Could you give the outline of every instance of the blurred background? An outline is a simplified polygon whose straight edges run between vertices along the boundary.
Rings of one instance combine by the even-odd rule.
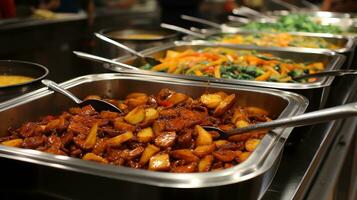
[[[72,54],[72,50],[80,50],[111,58],[122,54],[108,44],[95,38],[93,33],[106,29],[124,30],[135,28],[145,28],[152,29],[159,26],[160,22],[170,23],[184,27],[199,26],[182,20],[179,16],[183,14],[201,17],[219,22],[227,20],[227,16],[235,7],[246,6],[262,11],[270,10],[291,9],[298,7],[307,7],[335,11],[356,11],[356,1],[350,0],[329,0],[319,1],[313,0],[309,1],[291,0],[286,1],[268,0],[187,0],[180,1],[174,0],[0,0],[0,45],[6,48],[0,48],[0,59],[15,59],[31,61],[43,64],[50,69],[49,78],[58,81],[63,81],[80,75],[104,71],[97,64],[79,59]]]

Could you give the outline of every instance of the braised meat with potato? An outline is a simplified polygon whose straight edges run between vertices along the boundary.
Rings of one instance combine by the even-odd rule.
[[[148,95],[144,93],[130,93],[124,100],[104,99],[120,108],[124,113],[105,111],[97,112],[90,105],[82,107],[74,107],[57,116],[48,115],[35,122],[28,122],[15,129],[10,128],[8,136],[0,138],[0,145],[39,150],[44,152],[72,157],[95,162],[158,171],[183,173],[196,172],[205,172],[229,168],[245,161],[259,144],[266,131],[258,131],[232,136],[226,139],[219,138],[219,134],[214,131],[206,131],[202,126],[206,125],[219,127],[225,130],[262,122],[270,121],[269,114],[266,110],[256,107],[241,107],[236,102],[239,97],[234,94],[228,94],[224,92],[206,93],[196,98],[191,97],[186,94],[163,88],[157,95]],[[98,96],[91,95],[86,98],[102,99]]]

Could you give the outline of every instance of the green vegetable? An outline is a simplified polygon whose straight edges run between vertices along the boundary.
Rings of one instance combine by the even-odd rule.
[[[140,67],[141,69],[145,70],[149,70],[154,67],[155,66],[153,66],[148,63]]]
[[[342,31],[339,27],[331,25],[322,25],[315,22],[311,20],[309,16],[298,14],[289,14],[291,15],[282,16],[278,19],[276,23],[267,23],[253,22],[249,23],[243,27],[244,29],[251,30],[259,31],[278,32],[307,32],[326,33],[340,34]]]

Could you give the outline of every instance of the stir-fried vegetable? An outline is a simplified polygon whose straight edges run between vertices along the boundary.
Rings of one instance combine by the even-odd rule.
[[[236,34],[224,34],[211,36],[208,40],[212,42],[219,42],[231,44],[255,45],[258,46],[266,46],[289,47],[294,47],[317,48],[323,48],[330,49],[334,50],[340,48],[340,47],[333,44],[329,42],[322,38],[314,37],[308,37],[304,36],[292,35],[288,33],[278,33],[274,34],[260,33],[248,35]]]
[[[318,23],[311,20],[308,16],[299,14],[289,14],[291,15],[282,16],[278,19],[276,23],[267,23],[253,22],[249,23],[242,28],[249,30],[254,30],[274,32],[305,32],[326,33],[330,33],[337,34],[342,32],[342,31],[339,27],[331,25],[322,25]]]
[[[218,47],[220,48],[206,48],[198,50],[189,49],[182,52],[168,50],[166,55],[167,56],[161,59],[161,64],[149,67],[147,65],[140,67],[143,69],[148,69],[154,71],[197,76],[205,76],[217,78],[222,78],[246,80],[268,81],[277,82],[296,82],[292,79],[296,76],[315,73],[324,70],[324,64],[320,62],[308,63],[296,63],[290,60],[281,58],[268,54],[258,53],[254,51],[237,51],[233,49]],[[312,82],[316,79],[310,79],[308,80],[301,80],[301,82]]]

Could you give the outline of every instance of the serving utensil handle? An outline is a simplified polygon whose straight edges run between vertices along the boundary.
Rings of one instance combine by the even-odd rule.
[[[105,36],[101,34],[97,33],[95,33],[95,36],[102,40],[112,44],[129,52],[141,58],[144,58],[145,56],[139,52],[136,51],[132,49],[127,46],[120,43]]]
[[[139,70],[139,69],[133,66],[118,62],[102,57],[86,53],[78,51],[73,51],[73,53],[79,57],[90,60],[103,63],[111,64],[119,66],[127,69],[134,70]]]
[[[216,28],[220,29],[221,27],[221,25],[215,22],[204,19],[191,16],[185,15],[181,15],[181,17],[182,19],[190,21],[199,23],[210,26]]]
[[[178,26],[164,23],[160,23],[162,24],[160,25],[162,28],[166,28],[167,29],[176,31],[186,34],[196,37],[203,39],[206,39],[206,35],[198,33],[195,32]]]
[[[336,76],[353,75],[357,75],[357,70],[329,70],[331,71],[326,71],[320,72],[313,74],[304,75],[295,77],[292,79],[296,80],[310,78],[317,77],[332,76]]]
[[[296,127],[303,126],[325,122],[338,119],[345,118],[357,115],[357,102],[344,105],[329,108],[304,114],[299,115],[281,119],[274,120],[269,122],[261,123],[256,124],[242,128],[234,129],[227,131],[227,135],[234,135],[240,133],[252,131],[254,130],[269,129],[280,127]]]
[[[67,90],[63,88],[56,83],[50,80],[46,79],[42,80],[41,82],[49,88],[64,95],[68,97],[78,104],[79,104],[83,101],[79,99],[73,94]]]

